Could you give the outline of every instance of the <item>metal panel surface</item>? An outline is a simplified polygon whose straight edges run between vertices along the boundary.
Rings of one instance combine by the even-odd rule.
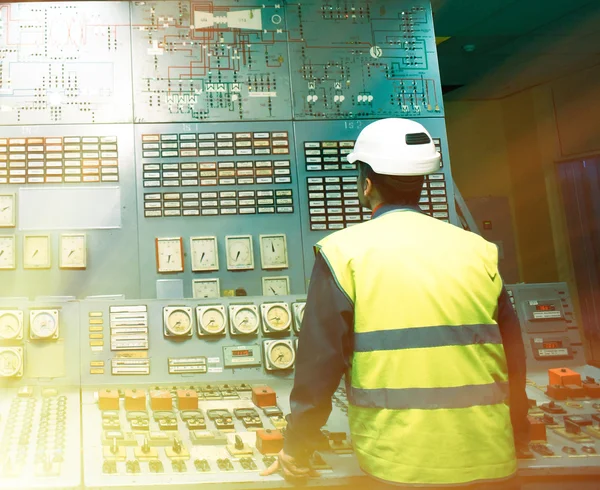
[[[442,95],[430,3],[425,0],[397,1],[393,2],[361,0],[353,3],[316,1],[289,3],[286,8],[289,37],[289,46],[295,119],[334,119],[396,117],[429,117],[443,114]]]
[[[118,178],[120,197],[120,210],[113,209],[114,202],[97,201],[98,215],[120,213],[121,228],[85,230],[87,241],[87,267],[83,270],[59,270],[59,254],[60,238],[62,234],[81,233],[78,229],[62,228],[58,230],[49,222],[48,228],[33,231],[19,228],[3,228],[2,235],[15,235],[16,269],[1,271],[0,296],[26,296],[32,298],[45,295],[51,296],[72,295],[80,298],[91,295],[123,293],[128,297],[139,297],[139,277],[137,257],[137,228],[135,174],[133,155],[133,125],[79,125],[75,126],[41,126],[5,127],[0,129],[0,137],[11,141],[24,139],[50,141],[54,138],[60,139],[61,143],[53,146],[77,145],[83,147],[87,138],[100,141],[104,138],[110,138],[118,147],[118,158],[109,158],[109,166],[102,165],[103,160],[78,160],[78,167],[71,167],[69,162],[76,160],[66,160],[63,153],[45,153],[41,171],[66,173],[72,168],[85,175],[89,168],[99,173],[107,169],[118,174],[106,174]],[[57,184],[0,184],[0,193],[15,193],[17,206],[16,212],[18,221],[20,195],[22,190],[28,206],[33,203],[27,196],[32,192],[43,192],[50,187],[54,189],[64,189],[65,193],[92,187],[99,189],[108,188],[114,193],[115,183],[64,182]],[[51,264],[49,269],[38,269],[24,270],[23,265],[23,244],[25,235],[46,235],[50,237],[51,247]],[[50,154],[60,154],[61,159],[51,160],[59,166],[48,166]],[[73,217],[78,207],[78,202],[71,202]],[[69,143],[70,139],[78,139],[80,143]],[[55,221],[64,222],[64,217],[57,217]],[[86,166],[87,161],[94,162],[94,166]],[[86,143],[99,146],[103,143]]]
[[[131,61],[129,26],[129,2],[81,2],[0,3],[0,44],[3,48],[0,60],[0,125],[27,124],[73,124],[132,122]]]
[[[232,4],[224,2],[195,3],[184,1],[132,2],[132,25],[135,122],[222,121],[285,119],[291,118],[290,86],[285,24],[285,13],[282,5],[243,0]]]
[[[301,234],[299,228],[299,193],[295,167],[292,125],[288,122],[256,122],[251,124],[243,123],[217,123],[136,125],[136,183],[138,195],[139,257],[141,281],[141,298],[154,298],[156,293],[155,280],[170,278],[184,279],[184,296],[192,298],[192,279],[219,278],[222,290],[244,289],[248,295],[262,295],[262,277],[289,276],[291,292],[299,293],[305,292]],[[185,257],[183,273],[159,274],[157,270],[155,240],[159,237],[182,237]],[[259,234],[286,233],[289,268],[273,271],[261,269]],[[194,273],[191,269],[190,240],[191,236],[216,236],[218,243],[219,271]],[[227,266],[226,235],[253,235],[254,270],[228,271]],[[214,152],[247,150],[247,146],[237,146],[242,143],[268,142],[268,146],[253,147],[251,155],[169,156],[158,156],[157,152],[164,154],[186,155],[183,146],[196,141],[198,154],[203,151]],[[143,144],[175,145],[178,149],[145,150]],[[277,147],[274,142],[280,132],[288,147]],[[269,138],[244,139],[249,135],[262,136],[268,134]],[[286,154],[272,154],[279,148],[285,148]],[[147,142],[149,137],[158,138],[160,143]],[[256,149],[268,151],[270,154],[256,154]],[[277,197],[277,192],[285,192],[292,195]],[[290,181],[278,183],[278,178]],[[274,193],[269,197],[260,193]],[[193,211],[197,215],[185,215]],[[241,214],[251,210],[253,214]]]

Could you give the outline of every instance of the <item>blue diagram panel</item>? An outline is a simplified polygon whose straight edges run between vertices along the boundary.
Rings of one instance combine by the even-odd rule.
[[[245,1],[196,3],[178,1],[132,2],[132,27],[135,117],[136,122],[227,121],[278,119],[291,119],[289,67],[285,27],[285,12],[281,5],[265,5],[260,2]]]
[[[295,119],[329,119],[399,117],[428,117],[443,114],[442,95],[430,3],[424,0],[391,2],[360,0],[350,2],[334,1],[291,2],[286,8],[289,37],[289,46]]]
[[[219,279],[219,293],[243,288],[248,295],[279,294],[284,291],[263,290],[263,278],[287,277],[290,291],[301,295],[305,289],[298,187],[292,126],[290,122],[256,122],[251,124],[241,123],[136,125],[136,163],[139,231],[139,254],[142,297],[157,297],[157,281],[172,280],[178,281],[185,297],[193,297],[193,280]],[[158,270],[156,238],[182,238],[184,256],[182,270],[167,272]],[[218,253],[217,267],[209,271],[194,271],[190,237],[207,236],[216,238]],[[273,268],[264,268],[261,235],[284,234],[287,248],[287,264]],[[253,260],[251,266],[232,270],[230,262],[236,259],[236,250],[226,241],[227,236],[250,236],[247,253]]]
[[[320,240],[331,233],[370,219],[370,210],[361,207],[358,199],[357,174],[356,166],[347,162],[346,155],[351,152],[360,130],[373,121],[347,120],[342,121],[294,122],[296,144],[296,156],[297,164],[302,237],[304,242],[304,260],[306,279],[309,280],[314,258],[313,246]],[[420,199],[420,206],[423,211],[433,217],[447,222],[458,223],[454,201],[454,188],[451,174],[444,120],[440,118],[419,119],[428,130],[442,155],[442,166],[438,172],[427,177]]]
[[[0,4],[0,124],[59,124],[132,122],[130,22],[128,2],[101,2],[49,3],[14,3]]]

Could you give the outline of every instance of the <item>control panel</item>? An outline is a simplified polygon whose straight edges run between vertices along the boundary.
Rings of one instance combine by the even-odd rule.
[[[0,304],[0,488],[79,488],[82,476],[81,463],[81,418],[79,346],[79,304],[75,302],[54,301],[50,302],[1,299]]]
[[[314,259],[312,247],[327,234],[371,219],[358,200],[357,167],[345,160],[362,128],[382,117],[409,117],[423,122],[443,156],[443,166],[426,180],[419,203],[423,211],[438,219],[459,224],[456,214],[431,8],[428,0],[339,3],[265,4],[252,0],[201,2],[168,0],[149,2],[103,2],[96,4],[53,2],[0,4],[0,46],[6,46],[0,62],[0,296],[76,295],[78,299],[117,294],[125,297],[169,299],[298,294],[306,294]],[[286,259],[277,266],[269,265],[263,235],[284,235]],[[201,237],[213,239],[212,253],[203,249],[209,242]]]
[[[600,370],[585,364],[585,359],[581,334],[575,318],[571,297],[565,283],[523,284],[506,286],[520,322],[527,358],[527,391],[530,402],[531,441],[530,446],[532,452],[531,459],[520,461],[521,467],[530,471],[545,466],[559,472],[573,471],[574,465],[581,474],[598,473],[598,465],[600,426]]]
[[[259,477],[259,472],[269,466],[282,446],[295,367],[296,350],[305,306],[305,295],[186,299],[182,300],[153,300],[91,299],[82,301],[50,300],[29,301],[16,299],[0,303],[0,482],[4,487],[35,488],[143,488],[153,485],[195,486],[206,482],[242,489],[262,484],[262,488],[284,486],[282,476]],[[521,475],[598,475],[600,427],[600,370],[586,366],[566,284],[507,285],[519,316],[528,357],[527,390],[532,428],[530,450],[519,461]],[[333,395],[333,411],[323,431],[322,443],[310,462],[321,471],[321,478],[308,483],[323,485],[362,484],[364,477],[353,454],[347,418],[348,402],[343,386]],[[561,311],[559,316],[534,315],[538,311]],[[541,321],[549,322],[545,328],[534,325]]]
[[[260,481],[257,473],[270,465],[282,447],[298,340],[306,297],[285,295],[280,297],[245,297],[167,302],[158,300],[141,302],[87,301],[80,302],[80,323],[89,327],[89,336],[81,335],[82,418],[85,486],[95,488],[134,484],[140,487],[161,484],[238,483]],[[335,409],[325,429],[323,440],[323,453],[314,457],[314,466],[323,470],[326,482],[340,484],[349,478],[362,476],[352,453],[347,424],[347,401],[344,388],[340,388],[335,395]],[[263,478],[266,485],[271,485],[282,477]]]

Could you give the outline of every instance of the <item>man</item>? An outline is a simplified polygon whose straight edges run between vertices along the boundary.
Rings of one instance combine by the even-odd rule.
[[[510,488],[517,467],[515,446],[526,447],[528,439],[527,398],[525,391],[525,353],[519,325],[499,275],[497,248],[481,237],[423,214],[418,206],[425,175],[440,170],[440,157],[426,129],[412,120],[383,119],[366,126],[347,160],[359,164],[358,192],[362,205],[373,210],[372,220],[328,236],[318,244],[301,332],[284,449],[265,475],[281,470],[287,478],[302,478],[312,474],[308,460],[314,450],[331,411],[331,397],[345,372],[349,405],[349,421],[354,450],[363,471],[380,481],[408,487]]]

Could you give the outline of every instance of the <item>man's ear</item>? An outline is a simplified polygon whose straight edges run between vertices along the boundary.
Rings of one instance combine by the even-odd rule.
[[[374,188],[373,185],[372,180],[367,177],[364,182],[363,190],[365,197],[369,197],[372,193]]]

